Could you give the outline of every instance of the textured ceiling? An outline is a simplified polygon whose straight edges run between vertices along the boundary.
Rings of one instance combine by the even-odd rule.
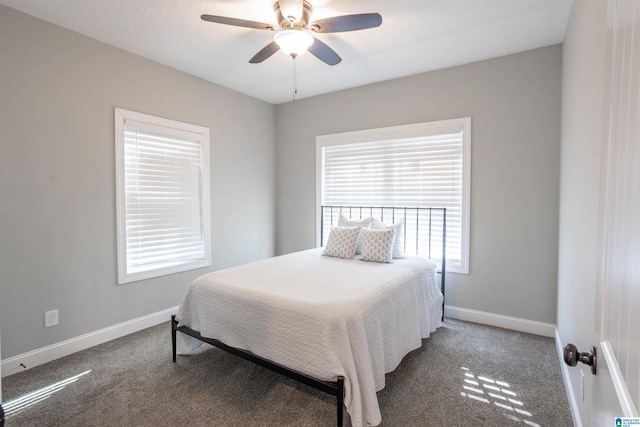
[[[382,25],[378,28],[335,34],[320,34],[316,36],[335,50],[344,60],[332,68],[310,54],[301,55],[297,61],[297,99],[496,57],[560,43],[563,39],[573,0],[310,0],[313,7],[311,20],[340,15],[375,12],[382,14]],[[273,39],[273,32],[210,23],[199,19],[202,14],[220,15],[275,24],[272,0],[0,0],[0,3],[114,46],[229,88],[275,104],[292,101],[293,85],[293,60],[279,52],[260,64],[250,64],[247,60]]]

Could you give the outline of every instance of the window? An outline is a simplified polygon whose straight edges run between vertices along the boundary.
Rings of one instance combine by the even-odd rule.
[[[209,172],[209,128],[179,122],[116,108],[115,117],[118,267],[119,284],[204,267],[211,266],[210,231]]]
[[[471,118],[456,119],[344,133],[317,137],[317,205],[356,206],[447,207],[447,226],[446,239],[448,271],[468,274],[469,256],[470,155],[470,144]]]

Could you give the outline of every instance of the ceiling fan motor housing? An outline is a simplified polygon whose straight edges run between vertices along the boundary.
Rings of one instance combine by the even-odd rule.
[[[298,18],[296,22],[296,16],[289,16],[285,17],[282,12],[280,2],[275,2],[273,7],[276,14],[277,21],[281,29],[289,29],[306,30],[310,21],[310,17],[313,9],[311,5],[308,1],[304,0],[302,2],[302,12],[300,18]]]

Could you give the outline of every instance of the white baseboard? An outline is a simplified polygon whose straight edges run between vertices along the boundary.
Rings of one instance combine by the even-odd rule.
[[[564,347],[556,328],[555,335],[555,339],[556,347],[563,378],[563,380],[573,421],[574,421],[574,427],[582,427],[580,412],[578,409],[578,403],[570,377],[569,372],[569,366],[564,361]]]
[[[77,352],[127,335],[158,324],[169,321],[171,315],[177,312],[178,306],[122,323],[93,332],[55,344],[12,357],[2,361],[1,366],[2,378]]]
[[[455,319],[467,321],[519,331],[553,338],[555,334],[556,325],[535,321],[479,311],[451,306],[445,306],[445,316]]]

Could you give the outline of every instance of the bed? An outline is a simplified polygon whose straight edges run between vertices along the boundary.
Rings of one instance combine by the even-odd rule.
[[[320,224],[322,247],[276,257],[203,275],[193,282],[171,323],[174,363],[178,345],[177,332],[182,332],[181,337],[193,337],[336,396],[338,427],[343,424],[343,406],[349,412],[353,426],[378,425],[381,421],[376,392],[384,388],[385,374],[394,370],[406,354],[422,345],[422,341],[440,326],[442,322],[444,273],[437,279],[438,265],[424,256],[408,255],[385,262],[371,260],[371,242],[386,238],[383,259],[396,249],[406,253],[408,209],[435,209],[431,208],[376,208],[390,210],[393,224],[366,232],[356,224],[373,216],[359,207],[355,211],[347,207],[323,207]],[[336,247],[335,240],[340,233],[365,235],[363,242],[353,242],[353,251],[362,243],[359,254],[343,257],[331,255],[329,249]],[[423,212],[416,210],[416,224],[419,229]],[[394,237],[403,234],[401,250]],[[441,231],[444,232],[446,214],[443,209]],[[424,231],[433,232],[433,225],[423,226]],[[334,236],[323,237],[328,227]],[[441,257],[440,272],[444,272],[444,257]],[[183,352],[188,352],[188,343],[184,342]],[[428,221],[434,218],[431,210]]]

